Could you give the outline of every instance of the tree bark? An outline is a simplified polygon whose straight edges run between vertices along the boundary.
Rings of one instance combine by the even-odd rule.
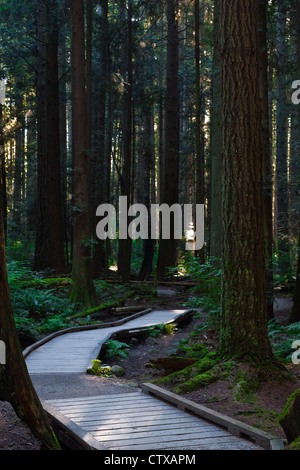
[[[268,336],[267,325],[266,276],[264,232],[263,181],[263,154],[261,134],[261,113],[259,96],[258,41],[258,0],[236,0],[228,4],[228,0],[220,0],[221,34],[221,90],[222,112],[223,157],[223,282],[220,342],[220,352],[223,357],[234,357],[244,361],[250,361],[256,364],[274,360]]]
[[[212,115],[211,122],[211,197],[210,224],[210,256],[216,266],[221,266],[222,248],[222,219],[220,215],[222,211],[222,150],[221,127],[220,89],[220,0],[215,0],[214,5],[214,46],[213,59],[212,82],[212,107],[211,111]]]
[[[0,365],[0,400],[9,402],[12,406],[20,419],[27,423],[33,432],[41,441],[44,447],[49,450],[58,450],[60,447],[56,438],[49,424],[39,399],[32,384],[22,352],[16,327],[10,299],[6,265],[5,243],[4,230],[4,208],[2,203],[3,199],[3,180],[1,177],[0,186],[0,289],[0,338],[5,343],[6,349],[6,364]],[[0,176],[2,173],[2,162],[0,159]]]
[[[38,195],[37,228],[34,267],[37,270],[50,269],[59,274],[66,272],[63,236],[63,221],[61,183],[60,138],[59,105],[58,51],[57,0],[52,0],[47,9],[42,1],[38,3],[38,84]]]
[[[95,195],[96,207],[101,204],[109,202],[109,194],[106,189],[109,187],[110,169],[110,152],[108,155],[107,141],[105,137],[106,131],[106,108],[108,96],[108,85],[109,81],[108,70],[109,50],[108,7],[108,0],[103,0],[100,2],[101,8],[101,24],[100,47],[100,68],[98,118],[98,127],[97,150],[95,165],[95,172],[97,181],[95,183]],[[106,270],[107,264],[105,250],[107,244],[101,240],[96,240],[93,257],[93,277],[99,277]]]
[[[289,229],[288,206],[288,170],[287,155],[288,151],[287,118],[286,78],[286,70],[287,64],[286,60],[287,54],[286,31],[287,11],[287,5],[286,0],[278,0],[277,21],[277,53],[278,57],[277,66],[277,80],[276,103],[276,123],[277,129],[276,152],[276,189],[277,211],[277,243],[278,249],[283,255],[289,252]],[[284,259],[279,254],[279,266],[284,270],[288,267],[289,263],[288,259]]]
[[[298,247],[298,259],[296,275],[296,282],[294,294],[293,305],[292,311],[289,320],[290,323],[300,322],[300,234],[299,232]],[[300,233],[300,228],[299,231]]]
[[[128,205],[127,210],[131,201],[131,188],[132,154],[132,104],[133,74],[132,23],[132,0],[129,0],[128,5],[127,30],[127,42],[125,43],[126,49],[124,49],[127,67],[127,84],[124,97],[123,120],[124,124],[123,129],[123,156],[124,160],[121,178],[121,196],[126,196]],[[125,239],[119,239],[118,272],[122,279],[126,282],[130,279],[131,257],[131,251],[132,241],[128,235]]]
[[[272,161],[269,117],[268,68],[267,41],[267,4],[266,0],[259,0],[259,73],[260,97],[262,121],[262,143],[263,157],[264,207],[264,224],[266,253],[267,287],[267,315],[269,320],[274,317],[273,308],[273,238],[273,188]]]
[[[166,109],[166,145],[165,152],[163,192],[162,197],[162,202],[171,206],[179,203],[179,129],[178,106],[178,53],[179,49],[178,32],[178,21],[177,17],[178,9],[177,0],[167,0],[167,17],[168,23],[167,46],[167,86]],[[171,213],[170,234],[170,240],[160,239],[157,267],[157,279],[161,280],[167,275],[167,268],[176,266],[177,246],[177,242],[174,237],[174,219]]]
[[[201,77],[200,52],[200,9],[199,0],[195,0],[195,6],[194,10],[195,20],[195,65],[196,87],[196,134],[195,138],[196,146],[196,204],[204,204],[204,153],[202,150],[203,140],[201,112],[202,102]],[[200,263],[204,264],[204,247],[197,253]]]
[[[92,307],[96,304],[94,286],[92,281],[91,270],[91,244],[90,211],[90,156],[87,151],[88,145],[88,130],[87,123],[85,67],[84,5],[82,0],[72,0],[72,108],[72,131],[73,153],[73,169],[74,203],[73,254],[72,275],[73,285],[70,297],[71,302],[84,304],[88,308]]]

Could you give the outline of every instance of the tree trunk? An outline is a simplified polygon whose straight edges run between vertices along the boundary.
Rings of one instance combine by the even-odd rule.
[[[299,232],[298,247],[298,259],[296,277],[296,284],[294,294],[294,299],[293,307],[289,320],[290,323],[300,322],[300,234]]]
[[[126,57],[127,69],[127,84],[124,96],[123,121],[123,159],[124,157],[123,169],[121,179],[121,196],[126,196],[128,205],[127,210],[131,200],[131,182],[132,160],[132,98],[133,76],[132,23],[132,0],[128,0],[127,37],[126,48],[124,51]],[[118,273],[125,282],[129,280],[130,276],[131,260],[131,248],[132,242],[127,232],[127,236],[123,239],[119,238]]]
[[[179,129],[178,106],[178,52],[179,48],[178,41],[177,0],[167,0],[167,17],[168,23],[167,46],[167,86],[166,109],[166,147],[165,152],[164,175],[162,202],[170,206],[179,203]],[[157,267],[157,278],[161,280],[167,275],[167,268],[176,266],[177,242],[174,236],[174,219],[171,213],[170,230],[170,240],[160,239]]]
[[[264,203],[264,214],[265,220],[264,224],[265,230],[266,261],[267,277],[267,315],[269,320],[274,317],[273,310],[273,220],[272,206],[273,192],[273,187],[271,149],[269,114],[268,83],[268,67],[267,44],[267,4],[266,0],[259,0],[259,68],[260,72],[259,76],[262,123],[262,147],[263,153]]]
[[[204,204],[204,153],[202,148],[203,142],[201,111],[202,103],[201,77],[200,62],[200,13],[199,0],[195,0],[195,6],[194,10],[195,18],[195,64],[196,86],[196,134],[195,138],[196,146],[196,204]],[[204,264],[204,248],[202,248],[197,255],[201,264]]]
[[[288,182],[287,155],[288,151],[287,120],[286,78],[286,70],[287,64],[286,60],[287,54],[286,34],[287,8],[286,0],[278,0],[277,23],[277,53],[278,57],[277,70],[277,94],[276,98],[277,102],[276,113],[277,134],[276,147],[276,188],[277,210],[277,225],[278,229],[277,236],[277,244],[279,252],[285,255],[289,250],[289,240],[288,197]],[[279,265],[284,272],[289,266],[289,262],[286,257],[282,258],[279,253]]]
[[[215,0],[214,5],[214,48],[213,59],[212,82],[212,106],[211,111],[212,115],[211,122],[211,197],[210,224],[210,256],[212,260],[217,266],[221,266],[222,248],[222,219],[220,215],[222,211],[222,152],[221,129],[220,87],[220,1]]]
[[[84,22],[84,6],[82,0],[72,0],[72,112],[72,128],[73,158],[74,212],[72,277],[73,283],[70,299],[73,303],[82,303],[88,308],[93,307],[95,303],[95,290],[92,282],[91,269],[91,245],[90,241],[91,237],[90,220],[90,156],[87,150],[89,141],[88,136],[85,82],[85,45]]]
[[[23,162],[24,154],[24,117],[23,100],[20,96],[16,96],[16,107],[17,127],[15,135],[15,159],[14,180],[13,203],[13,227],[12,236],[15,238],[19,237],[22,233],[22,197],[23,199],[22,188],[24,175],[22,171]]]
[[[258,59],[259,49],[257,36],[258,26],[258,0],[243,1],[239,0],[228,4],[228,0],[220,0],[221,36],[221,90],[222,112],[223,154],[223,221],[224,226],[223,257],[223,282],[220,342],[220,352],[223,357],[234,357],[244,361],[264,364],[274,359],[269,341],[267,326],[266,277],[264,231],[263,182],[263,154],[261,134],[261,113],[259,95],[259,78]]]
[[[51,5],[46,10],[44,2],[39,2],[38,7],[38,73],[38,199],[37,228],[34,267],[36,270],[49,269],[60,275],[66,271],[63,237],[63,222],[61,184],[60,139],[59,104],[58,52],[57,0],[51,0]]]
[[[108,72],[109,49],[108,28],[108,0],[101,0],[101,21],[100,50],[100,68],[98,118],[98,126],[97,153],[95,165],[96,182],[95,193],[96,208],[101,204],[109,202],[108,197],[107,188],[109,184],[110,173],[109,169],[110,163],[110,154],[107,153],[107,142],[105,137],[106,129],[106,108],[108,93],[108,85],[109,81]],[[105,251],[106,243],[101,240],[97,239],[96,242],[93,255],[93,275],[95,278],[100,276],[106,269],[107,262],[106,261]]]
[[[4,105],[0,104],[0,154],[1,176],[0,174],[1,182],[1,186],[2,190],[1,195],[1,200],[0,204],[3,209],[3,225],[5,242],[7,238],[7,188],[6,179],[5,156],[5,144],[3,128],[4,128],[3,115],[3,106]]]
[[[139,165],[138,188],[138,201],[147,207],[149,216],[148,226],[149,234],[148,239],[143,241],[143,260],[139,276],[139,280],[149,280],[152,272],[155,241],[151,238],[150,229],[151,225],[150,216],[150,204],[156,202],[151,200],[151,171],[154,164],[154,123],[152,103],[148,107],[149,116],[145,116],[145,124],[141,138],[143,147],[141,153]]]
[[[0,336],[6,347],[6,364],[0,365],[0,400],[9,402],[11,404],[19,418],[28,424],[32,431],[41,441],[46,449],[53,450],[57,450],[60,448],[56,438],[50,426],[41,404],[30,379],[22,352],[16,327],[10,299],[6,265],[5,243],[4,230],[4,209],[2,204],[3,198],[3,181],[1,178],[0,191],[0,199],[1,203],[0,212],[0,316]],[[2,173],[2,161],[1,163],[0,176]]]

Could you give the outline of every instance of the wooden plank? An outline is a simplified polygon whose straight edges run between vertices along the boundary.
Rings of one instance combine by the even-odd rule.
[[[220,436],[224,436],[224,431],[221,431],[214,429],[201,428],[201,426],[198,427],[188,428],[188,432],[186,428],[176,428],[165,430],[149,429],[142,431],[136,431],[119,433],[115,430],[110,432],[89,431],[91,434],[102,442],[108,441],[113,443],[116,441],[123,441],[130,440],[134,441],[139,439],[143,439],[143,442],[154,442],[153,438],[160,440],[161,437],[163,443],[166,437],[170,442],[174,438],[181,436],[188,437],[191,439],[199,437],[206,436],[204,437]]]
[[[61,409],[66,410],[71,409],[75,407],[82,410],[85,409],[95,410],[96,409],[107,409],[107,406],[121,407],[128,406],[133,407],[138,405],[141,406],[144,404],[146,406],[157,405],[158,401],[153,399],[152,397],[144,397],[137,393],[131,397],[124,399],[124,395],[120,395],[120,398],[109,399],[109,398],[102,400],[101,396],[99,396],[96,401],[95,399],[91,400],[88,399],[80,402],[78,401],[70,402],[72,403],[59,402],[55,405]],[[53,400],[50,402],[54,404]],[[158,402],[163,403],[164,402]]]
[[[101,399],[101,402],[109,401],[113,402],[114,401],[124,401],[122,402],[128,401],[132,396],[135,400],[137,396],[141,396],[143,398],[148,396],[143,394],[138,390],[135,392],[127,393],[123,394],[123,393],[111,395],[101,395],[75,398],[63,399],[57,399],[47,400],[47,402],[52,404],[56,406],[68,404],[87,403],[98,403]],[[153,399],[152,396],[148,398]]]
[[[203,433],[198,431],[192,432],[186,432],[182,431],[172,435],[166,435],[166,433],[141,433],[141,435],[136,435],[132,434],[127,436],[108,436],[102,436],[99,440],[101,443],[108,442],[110,447],[119,445],[123,446],[132,445],[138,445],[146,443],[151,445],[157,444],[164,445],[164,443],[176,442],[181,441],[193,441],[197,439],[208,438],[215,438],[224,437],[230,435],[225,431],[219,430],[207,431]],[[94,437],[95,437],[95,433],[91,433]]]
[[[234,436],[220,436],[220,437],[196,439],[190,440],[190,439],[175,441],[170,441],[164,445],[161,443],[151,443],[145,442],[141,444],[117,445],[111,444],[107,446],[109,450],[165,450],[166,447],[170,450],[182,449],[183,446],[191,450],[235,450],[239,449],[250,450],[248,449],[256,450],[259,448],[251,443],[242,440]]]
[[[99,422],[82,424],[80,425],[86,429],[92,431],[100,430],[104,432],[108,432],[117,428],[119,431],[123,429],[136,429],[148,427],[151,431],[151,428],[161,428],[170,429],[173,427],[178,428],[179,425],[190,426],[195,424],[194,419],[190,420],[188,414],[187,417],[168,417],[156,419],[134,420],[130,420],[130,423],[126,420],[120,421],[121,420],[104,421],[100,423]],[[203,426],[204,427],[210,428],[215,426],[204,423]]]
[[[113,435],[113,436],[126,434],[128,435],[140,433],[150,433],[154,432],[158,433],[161,432],[170,435],[178,433],[178,429],[183,425],[190,430],[194,430],[205,431],[214,430],[215,426],[202,424],[201,421],[198,425],[195,423],[180,421],[182,422],[175,422],[172,424],[168,424],[168,422],[164,422],[164,424],[159,425],[157,422],[153,425],[147,425],[147,423],[141,423],[131,428],[130,423],[121,427],[106,428],[103,426],[94,426],[92,429],[88,426],[84,426],[84,429],[89,431],[91,434],[99,436],[108,436]]]
[[[161,410],[166,408],[163,403],[155,402],[151,401],[147,402],[143,400],[138,400],[137,398],[136,402],[129,401],[127,402],[119,402],[117,401],[112,404],[112,402],[103,403],[87,404],[78,404],[59,406],[59,409],[65,412],[69,412],[75,410],[80,413],[85,412],[90,412],[88,413],[107,411],[107,409],[113,407],[114,411],[119,410],[122,412],[138,409],[142,408],[149,412],[148,408],[155,408],[159,407]],[[126,405],[126,411],[124,408]]]
[[[161,416],[166,414],[179,417],[180,415],[178,412],[170,410],[170,411],[164,409],[158,408],[157,410],[149,411],[150,412],[144,410],[128,413],[124,412],[121,416],[119,412],[115,413],[111,410],[106,413],[83,414],[69,413],[65,413],[69,418],[77,422],[95,421],[96,420],[102,421],[106,419],[114,419],[114,418],[122,420],[123,419],[131,420],[133,418],[138,417],[142,419],[146,419],[148,417],[152,418],[154,411],[156,414],[156,416],[160,416],[159,412],[161,412]]]

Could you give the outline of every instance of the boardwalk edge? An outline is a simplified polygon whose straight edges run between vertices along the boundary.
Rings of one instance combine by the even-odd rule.
[[[150,383],[141,384],[143,393],[161,398],[162,399],[177,406],[180,410],[191,412],[218,425],[223,427],[232,434],[238,437],[254,440],[256,444],[267,450],[280,450],[284,449],[284,444],[283,440],[275,436],[226,416],[220,413],[201,405],[195,403],[178,395],[168,391]]]
[[[72,447],[74,451],[75,450],[106,450],[108,449],[101,445],[99,441],[95,440],[92,435],[85,431],[79,426],[74,422],[70,420],[56,409],[52,407],[49,403],[43,402],[42,403],[43,408],[59,440],[65,444]]]

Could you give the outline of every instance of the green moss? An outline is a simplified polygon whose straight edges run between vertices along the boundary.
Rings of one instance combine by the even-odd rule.
[[[247,399],[248,402],[252,402],[254,400],[254,396],[259,387],[259,382],[257,378],[248,370],[244,371],[239,371],[235,379],[234,390],[234,395],[235,399],[240,400]]]
[[[286,416],[289,412],[291,406],[297,396],[300,396],[300,389],[297,389],[289,398],[282,412],[279,417],[279,422],[283,421]]]
[[[291,443],[287,448],[286,446],[286,450],[300,450],[300,437],[299,437]]]
[[[212,369],[199,375],[181,384],[174,388],[174,392],[180,394],[193,391],[207,386],[211,384],[212,383],[217,381],[219,377],[219,374]]]

